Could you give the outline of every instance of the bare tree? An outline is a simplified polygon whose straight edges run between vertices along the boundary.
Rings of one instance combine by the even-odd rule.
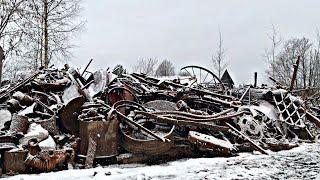
[[[302,38],[296,38],[290,39],[284,42],[283,46],[279,52],[275,55],[275,59],[270,66],[269,70],[267,71],[269,75],[273,75],[273,78],[282,84],[289,86],[292,77],[293,71],[293,65],[300,55],[300,63],[297,78],[295,83],[297,88],[306,88],[309,86],[320,86],[316,82],[319,80],[317,76],[319,69],[319,47],[315,48],[308,38]]]
[[[22,9],[20,8],[25,0],[0,0],[0,87],[1,85],[3,68],[4,64],[5,57],[9,54],[13,52],[18,44],[19,44],[21,40],[22,34],[21,28],[17,25],[17,20],[18,22],[19,18],[16,14]]]
[[[158,76],[174,76],[175,74],[175,69],[172,63],[173,62],[171,62],[168,60],[163,60],[159,65],[157,69],[156,70],[155,75]]]
[[[75,46],[69,42],[74,34],[82,29],[84,25],[84,21],[77,19],[80,13],[80,0],[0,0],[0,44],[3,48],[5,53],[6,62],[0,61],[0,80],[1,78],[1,68],[7,69],[3,71],[7,74],[17,74],[13,72],[9,72],[9,69],[13,71],[18,70],[20,71],[25,70],[35,69],[39,66],[43,66],[47,67],[52,59],[59,60],[66,59],[71,56],[70,49]],[[19,66],[19,68],[13,68],[8,66]],[[6,61],[10,58],[10,62]]]
[[[77,19],[79,17],[81,10],[80,4],[81,0],[30,0],[26,10],[24,14],[21,15],[21,18],[29,24],[29,28],[25,30],[28,37],[29,41],[26,47],[28,47],[24,57],[28,58],[32,58],[37,60],[36,64],[47,68],[49,64],[52,59],[60,60],[68,58],[71,54],[70,49],[74,47],[70,42],[73,34],[82,30],[84,26],[84,22]]]
[[[147,75],[153,75],[155,71],[156,65],[158,61],[156,58],[149,58],[147,59],[140,59],[137,63],[133,68],[133,71],[136,72],[143,73]]]
[[[218,46],[218,47],[216,51],[212,56],[211,58],[213,63],[214,67],[218,74],[218,77],[221,78],[221,76],[226,67],[227,67],[227,63],[225,61],[225,55],[226,51],[224,47],[223,46],[223,42],[221,30],[219,29]]]
[[[186,71],[181,71],[177,74],[180,76],[191,76],[189,75],[191,74]]]
[[[318,28],[316,32],[317,36],[316,47],[314,49],[312,54],[310,63],[312,63],[312,68],[310,68],[310,76],[312,76],[314,77],[313,81],[309,82],[309,86],[315,85],[317,84],[318,86],[316,87],[320,87],[320,83],[319,85],[320,79],[320,36]]]
[[[274,67],[276,59],[276,56],[279,50],[279,48],[282,42],[282,39],[276,28],[274,24],[272,24],[272,33],[267,35],[269,36],[268,37],[271,42],[271,47],[270,49],[266,48],[265,51],[265,55],[264,55],[267,61],[271,66],[271,76],[274,77],[276,72],[275,71],[275,67]]]

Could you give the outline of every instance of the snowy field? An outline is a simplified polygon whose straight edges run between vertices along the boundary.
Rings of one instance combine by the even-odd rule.
[[[143,165],[115,165],[104,167],[98,167],[93,169],[60,171],[60,172],[45,173],[37,175],[20,175],[7,178],[16,180],[27,179],[33,180],[56,179],[70,179],[74,180],[101,179],[172,179],[251,179],[320,179],[320,144],[304,144],[291,150],[272,153],[269,155],[255,155],[247,153],[243,153],[236,157],[226,158],[211,158],[185,159],[158,165],[149,166]]]

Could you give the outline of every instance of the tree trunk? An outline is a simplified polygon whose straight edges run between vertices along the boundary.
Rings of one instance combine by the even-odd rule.
[[[44,18],[43,16],[44,22],[44,67],[47,68],[48,68],[49,61],[48,58],[48,48],[49,50],[48,43],[48,1],[46,0],[44,0]]]
[[[3,60],[0,60],[0,89],[2,86],[2,72],[3,64]],[[0,58],[1,56],[1,51],[0,53]]]
[[[4,53],[2,48],[0,45],[0,88],[2,85],[2,73],[3,63],[5,56],[4,58]]]

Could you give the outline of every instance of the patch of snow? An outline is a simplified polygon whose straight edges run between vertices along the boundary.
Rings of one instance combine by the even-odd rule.
[[[227,158],[220,157],[216,158],[208,158],[186,159],[179,160],[158,165],[149,166],[141,164],[118,165],[114,165],[103,167],[99,167],[91,169],[75,170],[70,170],[58,172],[43,173],[38,175],[19,175],[11,177],[8,179],[17,180],[23,179],[26,180],[63,179],[80,180],[95,179],[110,179],[114,180],[123,179],[319,179],[320,165],[320,144],[302,144],[301,146],[293,149],[284,151],[271,153],[270,155],[254,155],[251,153],[240,153],[239,156]]]
[[[49,135],[48,131],[41,127],[43,126],[40,125],[35,123],[31,123],[33,124],[30,124],[27,134],[25,134],[25,136],[19,140],[19,143],[22,145],[27,145],[28,141],[33,138],[36,138],[40,143],[43,140],[47,139]]]
[[[18,115],[25,116],[29,114],[32,114],[34,111],[34,107],[35,107],[37,103],[33,103],[32,105],[27,107],[18,113]]]
[[[56,149],[56,144],[53,138],[49,135],[49,136],[48,138],[44,140],[39,143],[39,148],[40,146],[41,150],[49,150]]]

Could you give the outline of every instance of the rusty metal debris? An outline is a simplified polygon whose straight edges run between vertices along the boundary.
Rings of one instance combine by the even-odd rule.
[[[92,59],[82,73],[72,68],[58,69],[42,69],[22,81],[0,89],[0,146],[2,173],[9,175],[13,175],[17,173],[35,173],[74,168],[90,168],[99,164],[104,165],[118,163],[153,163],[167,161],[179,158],[195,157],[234,156],[243,151],[258,151],[264,154],[298,146],[300,142],[315,142],[319,137],[320,131],[319,104],[315,105],[307,102],[318,97],[317,93],[305,99],[295,94],[295,90],[291,87],[287,88],[278,85],[274,87],[257,87],[256,79],[253,86],[249,85],[242,88],[235,88],[228,72],[224,75],[222,80],[209,70],[198,66],[186,66],[180,70],[187,75],[173,78],[165,77],[152,77],[137,73],[116,75],[108,70],[91,73],[86,70],[92,62]]]

